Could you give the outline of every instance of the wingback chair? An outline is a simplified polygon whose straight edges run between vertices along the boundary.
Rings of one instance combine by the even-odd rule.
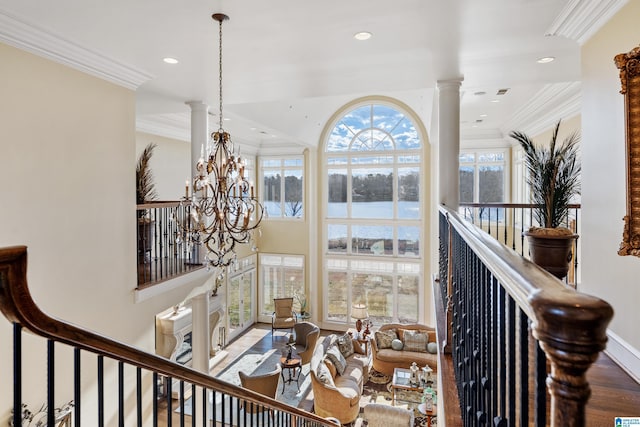
[[[264,374],[256,375],[248,375],[241,371],[238,372],[241,384],[242,387],[275,399],[277,392],[278,384],[281,373],[281,368],[279,364],[276,364],[274,370]],[[244,411],[251,413],[258,413],[262,412],[266,409],[257,404],[252,405],[248,404]]]
[[[272,315],[272,339],[273,337],[273,332],[277,329],[288,329],[292,332],[297,319],[293,310],[293,297],[288,297],[286,298],[274,298],[274,311]]]
[[[313,354],[320,332],[320,328],[315,324],[308,322],[303,322],[294,324],[296,353],[301,357],[302,361],[301,360],[302,365],[309,363]]]

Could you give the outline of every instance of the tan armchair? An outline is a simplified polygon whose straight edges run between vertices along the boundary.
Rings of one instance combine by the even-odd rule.
[[[241,371],[238,372],[241,384],[242,387],[275,399],[277,392],[278,384],[281,373],[281,368],[279,364],[277,364],[274,370],[264,374],[250,376]],[[251,405],[247,404],[246,413],[258,413],[262,412],[266,409],[257,404]]]
[[[274,311],[272,315],[272,338],[273,336],[273,332],[277,329],[289,329],[291,332],[296,322],[296,316],[293,310],[293,297],[289,297],[285,298],[274,298]]]
[[[295,338],[295,342],[296,352],[302,360],[301,364],[303,365],[309,363],[313,354],[320,332],[320,328],[314,324],[309,322],[302,322],[294,324]]]

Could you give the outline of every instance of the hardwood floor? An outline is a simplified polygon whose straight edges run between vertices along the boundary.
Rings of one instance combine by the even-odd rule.
[[[588,379],[592,389],[592,395],[587,408],[587,427],[609,427],[614,425],[614,417],[640,417],[640,385],[605,354],[601,354],[598,360],[589,371]],[[215,376],[233,361],[248,349],[267,351],[275,347],[280,347],[285,345],[288,339],[289,331],[277,331],[272,339],[270,324],[257,324],[227,345],[226,350],[229,354],[223,361],[212,369],[211,374]],[[166,405],[165,410],[161,411],[160,425],[166,425]],[[174,424],[178,422],[178,415],[173,413]],[[333,331],[323,331],[320,336],[325,336]],[[189,423],[191,417],[186,417]],[[310,406],[304,409],[311,410]]]

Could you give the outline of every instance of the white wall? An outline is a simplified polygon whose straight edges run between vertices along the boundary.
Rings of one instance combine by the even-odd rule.
[[[0,194],[3,198],[0,213],[0,246],[27,245],[29,252],[28,281],[34,299],[45,312],[149,351],[154,352],[154,315],[182,300],[192,286],[185,286],[135,305],[134,298],[136,283],[135,172],[136,149],[135,132],[135,96],[134,92],[0,43],[0,148]],[[24,402],[36,410],[45,402],[46,358],[44,342],[24,333]],[[12,341],[10,323],[2,317],[0,321],[0,379],[0,421],[8,419],[12,403]],[[60,344],[57,356],[57,377],[56,406],[72,399],[71,360]],[[82,382],[87,389],[95,389],[95,360],[86,356]],[[113,364],[107,362],[107,404],[115,404]],[[83,414],[91,416],[96,398],[83,399]],[[111,425],[117,412],[110,410],[107,425]],[[86,421],[86,425],[97,425],[95,418]],[[146,414],[150,412],[150,401],[146,401]],[[127,378],[131,380],[133,373],[127,370]],[[131,397],[132,390],[127,387],[127,397]]]
[[[140,154],[149,143],[155,143],[157,146],[151,158],[150,166],[153,173],[156,190],[158,194],[158,200],[163,201],[179,200],[185,194],[185,181],[192,181],[191,173],[190,156],[191,148],[189,142],[182,141],[144,133],[138,132],[136,134],[136,161]]]
[[[623,223],[622,218],[626,214],[625,181],[625,145],[623,96],[619,94],[620,86],[619,73],[612,60],[616,54],[627,52],[639,44],[640,34],[637,18],[640,14],[640,2],[630,2],[582,47],[582,141],[583,169],[582,192],[582,280],[581,291],[601,297],[613,306],[615,313],[610,328],[611,333],[608,350],[612,356],[622,362],[636,377],[640,379],[640,335],[637,330],[640,317],[638,306],[640,299],[640,259],[632,256],[621,257],[616,254],[622,239]]]

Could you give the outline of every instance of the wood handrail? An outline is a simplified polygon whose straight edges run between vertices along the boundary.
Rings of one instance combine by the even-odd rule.
[[[516,253],[463,219],[454,211],[443,206],[439,208],[448,219],[449,223],[460,235],[532,321],[533,334],[540,344],[551,364],[551,372],[547,380],[547,386],[551,395],[551,425],[555,427],[585,426],[584,410],[590,394],[590,388],[585,375],[587,370],[606,346],[607,338],[606,329],[613,315],[613,309],[607,302],[595,297],[575,291],[550,274]]]
[[[322,425],[333,426],[334,424],[319,416],[285,404],[258,393],[238,387],[177,363],[99,334],[92,332],[45,314],[34,302],[29,291],[27,281],[27,246],[15,246],[0,249],[0,309],[9,320],[20,325],[25,329],[39,336],[59,342],[100,355],[106,356],[116,360],[198,386],[216,390],[241,399],[252,400],[268,407],[312,420]]]

